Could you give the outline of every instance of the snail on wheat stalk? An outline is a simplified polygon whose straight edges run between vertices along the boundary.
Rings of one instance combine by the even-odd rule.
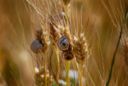
[[[46,39],[47,40],[44,34],[42,29],[38,29],[34,32],[36,32],[35,35],[36,36],[31,45],[31,49],[36,55],[35,60],[36,58],[35,63],[36,61],[35,70],[35,78],[36,84],[40,86],[44,86],[45,84],[45,86],[50,85],[52,81],[52,77],[49,73],[47,66],[47,54],[46,56],[47,52],[47,47],[48,49],[47,45],[48,46]]]

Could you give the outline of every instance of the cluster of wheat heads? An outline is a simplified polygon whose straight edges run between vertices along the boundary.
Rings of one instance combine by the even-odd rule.
[[[42,82],[44,77],[44,81],[43,85],[46,85],[50,82],[47,82],[48,77],[46,77],[46,73],[46,69],[50,69],[48,71],[50,76],[55,80],[57,84],[60,84],[63,80],[67,86],[76,85],[81,85],[79,86],[85,85],[84,76],[83,78],[85,63],[85,58],[89,57],[87,52],[88,52],[86,40],[84,31],[83,27],[84,28],[82,20],[82,10],[81,12],[83,6],[79,7],[81,14],[79,15],[80,17],[79,22],[81,23],[75,22],[75,20],[78,16],[78,12],[77,11],[72,14],[71,15],[70,1],[66,0],[68,1],[63,0],[61,1],[57,0],[53,1],[43,1],[39,0],[34,2],[34,0],[28,0],[29,5],[30,5],[40,18],[40,25],[43,27],[39,28],[41,29],[34,32],[36,32],[35,39],[32,43],[31,46],[32,51],[38,55],[36,58],[36,59],[40,61],[39,64],[37,60],[37,64],[36,69],[37,69],[39,73],[43,70],[42,67],[44,68],[44,73],[42,73],[36,78],[42,77],[43,75],[41,83]],[[78,78],[69,77],[75,72],[79,75],[74,75],[79,77],[76,77]],[[39,58],[39,55],[37,54],[41,54],[42,59],[44,59],[44,61]],[[72,82],[74,79],[74,83],[71,83],[71,78],[72,78]],[[74,72],[71,75],[70,73],[72,71]],[[44,62],[44,65],[40,65],[43,64]],[[76,80],[80,79],[79,80],[79,81]],[[47,50],[48,48],[48,52]]]
[[[44,1],[46,4],[43,3],[43,1],[39,1],[40,4],[32,2],[28,0],[29,4],[35,9],[38,14],[38,15],[42,16],[42,21],[46,21],[46,19],[48,24],[49,36],[51,41],[49,42],[53,45],[53,49],[56,51],[52,53],[56,54],[56,56],[51,56],[52,59],[56,57],[57,64],[54,66],[54,70],[57,69],[55,74],[53,70],[52,72],[57,83],[59,83],[59,77],[61,77],[62,73],[62,71],[70,72],[71,68],[78,72],[78,84],[76,79],[75,85],[80,85],[80,86],[89,85],[102,85],[100,86],[107,85],[105,86],[114,85],[127,85],[127,40],[126,42],[127,34],[127,1],[123,0],[124,1],[114,0],[110,1],[102,0],[98,0],[94,1],[94,0],[77,1],[73,1],[72,0],[74,8],[76,5],[77,10],[72,8],[71,6],[71,2],[67,0],[59,1],[58,0],[52,1]],[[66,82],[67,86],[70,86],[71,82],[70,81],[70,75],[66,74]],[[121,54],[122,46],[125,53],[126,54]],[[85,60],[89,55],[90,54],[90,50],[92,50],[91,53],[90,58]],[[65,46],[64,48],[61,44],[62,43],[63,45],[63,41]],[[91,47],[89,49],[88,47],[89,43]],[[87,38],[88,42],[87,44],[86,38]],[[61,61],[62,65],[59,65]],[[86,9],[86,11],[84,10],[82,9]],[[53,68],[52,66],[49,67]],[[45,8],[46,10],[43,9]],[[86,32],[86,36],[85,35]]]
[[[5,0],[1,0],[0,7],[3,7],[5,9],[0,10],[1,15],[0,18],[5,21],[0,21],[0,31],[6,34],[0,34],[0,42],[1,46],[0,53],[0,81],[3,86],[31,86],[35,85],[40,86],[59,86],[63,85],[68,86],[127,86],[128,76],[128,58],[127,54],[128,50],[127,36],[128,16],[128,0],[70,0],[11,0],[13,1]]]

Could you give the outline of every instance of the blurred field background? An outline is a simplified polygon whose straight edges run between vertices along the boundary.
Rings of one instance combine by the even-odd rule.
[[[118,39],[119,39],[120,27],[121,25],[123,28],[123,31],[122,36],[117,52],[114,65],[113,68],[112,75],[109,86],[128,86],[128,57],[127,55],[128,51],[128,47],[124,45],[125,40],[127,40],[128,28],[128,17],[126,20],[126,24],[123,26],[121,22],[122,22],[126,15],[126,12],[128,12],[128,1],[126,0],[72,0],[71,9],[74,13],[70,15],[75,16],[74,21],[75,22],[79,24],[79,20],[81,15],[82,15],[83,21],[83,25],[85,29],[85,33],[91,54],[89,58],[87,59],[85,63],[86,67],[84,72],[85,74],[83,77],[85,81],[86,85],[83,86],[105,86],[105,84],[108,78],[110,70],[113,54],[115,51]],[[32,41],[34,38],[34,34],[33,32],[36,27],[37,29],[39,25],[38,20],[36,20],[38,16],[34,12],[29,9],[30,8],[28,3],[24,0],[0,0],[0,86],[33,86],[35,85],[34,74],[34,69],[33,58],[34,56],[30,49],[30,45]],[[83,7],[82,13],[79,11],[81,6]],[[75,13],[77,9],[77,15],[74,15]]]

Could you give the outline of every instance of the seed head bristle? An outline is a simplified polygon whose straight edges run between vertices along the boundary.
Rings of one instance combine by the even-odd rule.
[[[72,14],[70,22],[73,22],[70,28],[71,28],[72,39],[73,43],[73,53],[78,63],[82,64],[86,61],[84,60],[89,57],[89,54],[87,42],[85,34],[85,29],[86,29],[83,24],[83,17],[82,12],[83,14],[83,10],[82,5],[80,9],[82,9],[78,11],[76,7],[74,12],[73,10],[72,13]],[[77,22],[74,22],[75,21]]]
[[[53,24],[51,23],[49,24],[50,28],[49,26],[50,30],[50,36],[53,41],[54,45],[56,44],[58,37],[59,39],[59,34],[56,30]]]
[[[74,42],[73,47],[73,51],[76,59],[78,63],[84,63],[86,57],[87,59],[88,57],[88,48],[87,43],[85,39],[85,37],[80,37],[82,38],[77,38],[77,41],[75,38],[74,40],[73,44]]]

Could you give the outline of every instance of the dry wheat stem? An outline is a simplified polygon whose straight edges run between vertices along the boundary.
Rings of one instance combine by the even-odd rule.
[[[106,84],[106,86],[109,86],[112,75],[114,63],[115,63],[116,56],[120,42],[122,35],[122,26],[121,26],[118,40],[117,39],[117,44],[115,50],[113,54],[113,56],[110,68],[108,78]]]

